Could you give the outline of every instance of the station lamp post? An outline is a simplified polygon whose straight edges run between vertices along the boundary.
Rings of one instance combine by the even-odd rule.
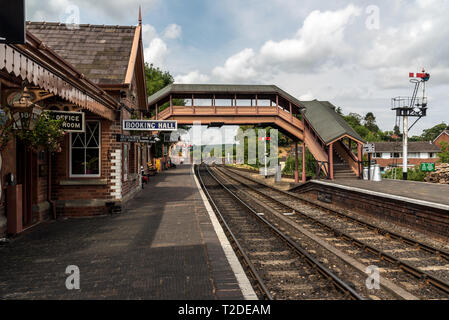
[[[23,90],[12,94],[8,100],[8,105],[11,112],[11,117],[13,121],[14,128],[20,130],[34,130],[35,127],[43,111],[43,108],[36,104],[32,102],[33,94],[25,87]]]

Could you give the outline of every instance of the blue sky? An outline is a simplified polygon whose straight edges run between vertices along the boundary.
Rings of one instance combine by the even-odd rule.
[[[342,108],[345,113],[356,112],[363,115],[374,111],[379,126],[384,130],[392,130],[395,121],[394,112],[390,110],[390,98],[397,96],[411,95],[411,86],[408,82],[408,72],[418,72],[424,66],[432,75],[428,85],[429,108],[428,115],[413,128],[411,135],[420,134],[422,129],[445,121],[449,124],[448,102],[449,98],[449,27],[446,20],[449,15],[449,0],[346,1],[300,0],[220,0],[127,0],[27,0],[27,19],[35,21],[63,21],[74,12],[68,9],[78,8],[80,23],[124,25],[137,24],[138,5],[142,5],[144,30],[145,60],[169,71],[178,83],[252,83],[275,84],[300,99],[312,99],[327,100]]]

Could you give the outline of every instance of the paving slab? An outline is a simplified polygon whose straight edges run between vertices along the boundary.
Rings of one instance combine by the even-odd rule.
[[[45,222],[28,230],[12,240],[9,244],[0,245],[0,299],[189,299],[193,300],[208,299],[243,299],[243,295],[212,225],[194,180],[191,167],[186,165],[165,171],[151,178],[148,185],[136,196],[121,214],[90,218],[69,219]],[[70,265],[78,266],[80,273],[80,289],[67,290],[65,269]]]
[[[371,191],[382,193],[386,195],[402,197],[407,198],[411,201],[415,200],[444,205],[449,206],[449,185],[438,184],[422,182],[385,179],[377,182],[373,181],[357,179],[342,179],[338,180],[328,181],[329,183]]]

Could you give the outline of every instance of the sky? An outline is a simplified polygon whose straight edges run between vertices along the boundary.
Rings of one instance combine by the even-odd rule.
[[[27,20],[89,23],[93,24],[136,25],[138,21],[138,6],[142,7],[143,40],[145,61],[170,72],[178,83],[274,84],[301,100],[326,100],[341,108],[345,114],[355,112],[363,115],[373,111],[381,130],[393,130],[396,115],[391,109],[391,98],[398,96],[411,96],[413,88],[409,80],[409,72],[420,72],[423,68],[432,75],[425,90],[428,100],[428,116],[420,120],[411,130],[410,135],[420,135],[422,130],[443,122],[449,124],[449,25],[446,20],[449,15],[449,0],[397,0],[393,1],[295,0],[126,0],[26,0]]]

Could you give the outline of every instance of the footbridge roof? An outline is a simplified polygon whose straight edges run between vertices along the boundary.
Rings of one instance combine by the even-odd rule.
[[[329,144],[346,136],[355,140],[361,143],[366,143],[363,139],[335,110],[336,107],[331,103],[327,101],[322,101],[315,100],[311,101],[301,101],[301,103],[305,108],[304,115],[312,127],[326,145]]]

